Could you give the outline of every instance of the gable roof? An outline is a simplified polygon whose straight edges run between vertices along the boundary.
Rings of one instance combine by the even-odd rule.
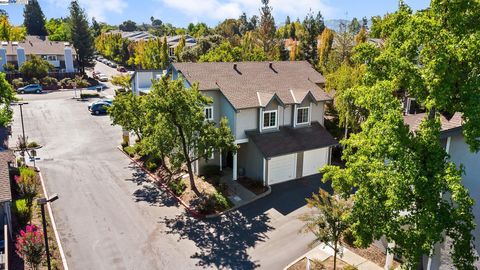
[[[8,150],[4,151],[0,151],[0,203],[2,202],[11,201],[12,199],[10,180],[9,167],[9,162],[13,162],[15,159],[12,151]]]
[[[203,63],[173,63],[173,67],[178,71],[191,83],[199,83],[199,90],[220,90],[223,94],[236,109],[244,109],[264,106],[265,99],[275,94],[284,104],[295,104],[300,103],[309,91],[316,101],[324,101],[333,99],[320,87],[325,83],[324,77],[319,73],[306,61],[277,61],[275,62],[250,62],[228,63],[221,62]],[[294,100],[297,95],[301,100]],[[260,99],[257,93],[262,93]]]
[[[13,41],[9,42],[2,41],[0,48],[5,48],[7,56],[17,56],[17,48],[20,47],[24,49],[26,56],[31,54],[36,55],[64,55],[64,48],[68,47],[72,48],[72,54],[75,55],[76,53],[72,46],[68,42],[62,41],[49,41],[47,36],[26,36],[25,41],[17,42]]]
[[[457,112],[453,115],[451,119],[447,119],[444,115],[440,115],[441,129],[442,134],[449,134],[452,132],[457,132],[461,131],[463,123],[462,114]],[[410,114],[404,116],[404,121],[407,126],[408,124],[410,131],[415,131],[420,127],[421,121],[427,117],[427,113],[420,113],[416,114]]]

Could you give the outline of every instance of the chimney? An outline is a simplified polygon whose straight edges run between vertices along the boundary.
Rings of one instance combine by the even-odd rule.
[[[4,65],[7,63],[6,48],[2,47],[0,47],[0,71],[4,71]]]
[[[237,63],[234,63],[233,66],[234,70],[237,70]]]
[[[269,62],[269,68],[273,70],[273,62]]]
[[[24,48],[20,47],[17,47],[16,52],[17,50],[17,59],[19,69],[24,63],[25,63],[26,59],[25,51]]]
[[[65,70],[67,72],[74,72],[74,66],[73,59],[72,48],[68,47],[66,47],[65,46],[64,51]]]

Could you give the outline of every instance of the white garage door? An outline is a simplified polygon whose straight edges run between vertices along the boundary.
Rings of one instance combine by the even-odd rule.
[[[270,185],[294,179],[296,178],[296,154],[290,154],[273,158],[268,161],[268,184]]]
[[[306,176],[314,174],[319,173],[319,169],[328,164],[328,160],[329,148],[320,148],[322,149],[317,149],[304,152],[303,167],[303,169],[302,176]]]

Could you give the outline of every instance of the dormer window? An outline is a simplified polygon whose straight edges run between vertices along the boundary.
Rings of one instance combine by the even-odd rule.
[[[299,124],[307,124],[309,123],[310,107],[301,107],[297,108],[297,116],[296,123]]]
[[[275,110],[271,110],[273,111],[267,111],[263,112],[263,128],[266,129],[276,128],[277,126],[277,111]]]
[[[205,107],[204,110],[205,120],[209,121],[213,121],[213,107],[209,106],[210,107]]]

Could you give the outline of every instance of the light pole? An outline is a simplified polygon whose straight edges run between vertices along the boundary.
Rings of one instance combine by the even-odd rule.
[[[48,198],[41,198],[37,199],[37,204],[41,206],[42,221],[43,225],[43,229],[45,245],[47,260],[47,262],[48,270],[51,270],[51,266],[49,249],[47,231],[46,219],[45,214],[45,210],[44,208],[46,204],[54,201],[58,199],[59,198],[57,194],[54,194],[54,195],[47,199]]]
[[[20,109],[21,118],[22,134],[22,140],[21,145],[22,155],[24,158],[25,154],[26,144],[25,130],[24,126],[23,109],[23,105],[25,105],[30,104],[27,102],[21,102],[17,103],[12,103],[12,105],[19,105]]]

